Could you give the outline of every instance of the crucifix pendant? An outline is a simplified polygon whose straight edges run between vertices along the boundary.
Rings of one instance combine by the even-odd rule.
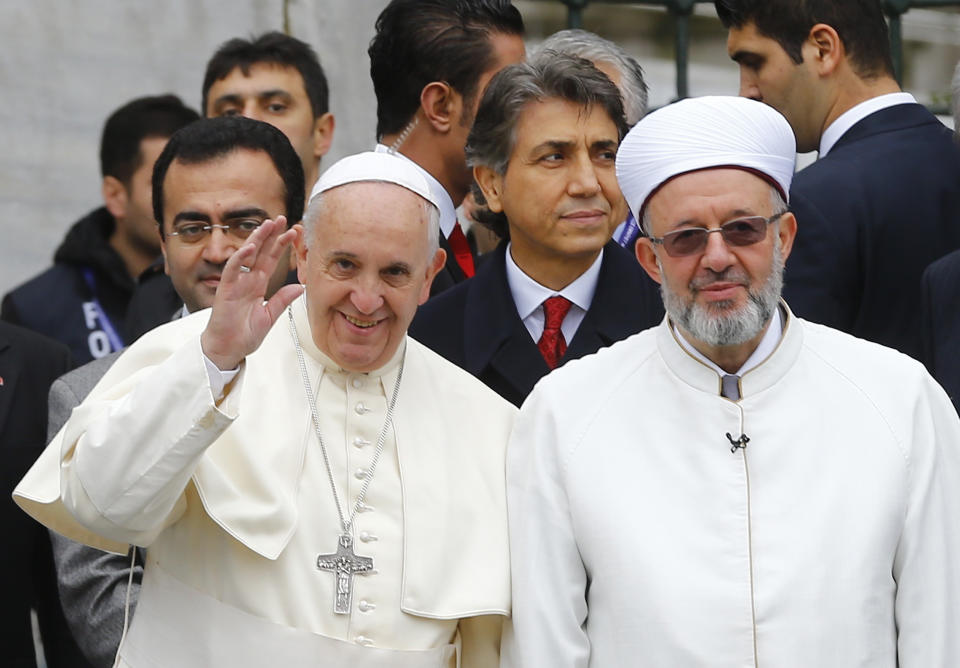
[[[340,534],[336,553],[319,555],[317,561],[317,569],[333,572],[336,578],[336,585],[334,603],[334,614],[349,614],[351,609],[353,578],[355,574],[363,575],[373,570],[373,558],[355,555],[352,547],[353,539],[350,534]]]

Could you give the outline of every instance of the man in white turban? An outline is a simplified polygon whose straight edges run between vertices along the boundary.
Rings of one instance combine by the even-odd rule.
[[[153,331],[128,349],[73,415],[15,491],[19,505],[53,529],[99,548],[124,552],[128,543],[148,547],[137,613],[119,651],[119,666],[309,666],[445,668],[496,665],[502,617],[509,613],[509,576],[503,467],[506,442],[516,409],[470,376],[406,336],[407,327],[446,256],[438,247],[438,206],[423,175],[398,156],[370,152],[346,158],[331,167],[317,182],[304,221],[288,230],[270,202],[282,202],[282,183],[263,183],[273,196],[254,206],[249,189],[227,185],[211,197],[194,193],[183,219],[215,236],[242,227],[248,240],[227,260],[211,307]],[[163,180],[188,187],[198,167],[218,168],[268,157],[242,151],[172,162]],[[287,286],[265,301],[269,276],[290,243],[295,246],[302,287]]]
[[[647,235],[638,242],[637,259],[661,287],[667,314],[663,323],[552,373],[535,388],[518,416],[508,449],[507,466],[514,614],[505,642],[503,666],[608,667],[612,666],[941,667],[960,665],[960,422],[945,394],[918,363],[897,352],[797,318],[780,298],[781,276],[799,225],[785,204],[792,173],[794,139],[785,118],[763,103],[740,98],[705,98],[685,100],[648,115],[627,135],[617,155],[620,187]]]

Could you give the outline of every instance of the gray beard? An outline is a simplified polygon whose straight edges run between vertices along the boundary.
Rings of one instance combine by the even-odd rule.
[[[778,304],[782,290],[784,264],[779,239],[777,239],[769,277],[759,289],[749,291],[747,304],[737,310],[732,301],[721,301],[706,307],[699,304],[692,298],[688,301],[671,290],[665,280],[661,284],[660,289],[665,309],[673,322],[698,340],[712,346],[724,346],[741,344],[755,338],[771,318]],[[729,280],[729,271],[717,275],[716,280]],[[696,293],[696,289],[691,285],[691,292]],[[665,274],[660,266],[661,276]]]

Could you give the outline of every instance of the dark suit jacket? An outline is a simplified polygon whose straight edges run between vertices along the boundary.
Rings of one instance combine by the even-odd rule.
[[[476,276],[432,299],[420,308],[410,328],[410,334],[442,356],[473,374],[506,399],[519,406],[530,392],[537,381],[550,371],[519,315],[507,282],[505,253],[507,242],[503,242],[479,268]],[[663,309],[656,284],[649,278],[634,258],[614,242],[606,244],[594,299],[560,363],[584,356],[644,329],[658,324],[663,319]]]
[[[844,134],[827,156],[796,174],[791,191],[791,207],[798,219],[798,236],[786,267],[784,297],[797,315],[897,349],[915,357],[920,357],[920,330],[915,325],[920,314],[920,277],[931,261],[960,246],[960,152],[953,139],[952,132],[920,105],[908,104],[887,108],[866,117]]]
[[[128,346],[149,330],[169,321],[183,307],[183,301],[174,288],[170,278],[164,272],[164,264],[162,259],[153,264],[141,274],[128,305],[125,323],[125,340]]]
[[[54,379],[69,369],[71,364],[70,352],[65,346],[43,336],[0,321],[0,460],[2,488],[0,492],[0,533],[4,538],[0,559],[0,661],[4,666],[35,668],[36,662],[30,615],[31,607],[37,613],[47,665],[53,668],[61,666],[87,666],[67,628],[58,598],[48,531],[16,507],[11,497],[13,489],[46,445],[47,417],[47,392]]]
[[[945,389],[956,407],[960,410],[960,251],[956,251],[930,265],[923,275],[921,293],[921,328],[923,343],[923,360],[931,373]]]

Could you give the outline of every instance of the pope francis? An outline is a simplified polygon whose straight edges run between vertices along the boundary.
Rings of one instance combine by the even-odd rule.
[[[513,626],[506,636],[503,666],[543,667],[942,668],[960,666],[960,422],[945,394],[919,363],[897,352],[795,317],[779,297],[783,267],[801,222],[786,207],[796,149],[788,121],[765,104],[743,98],[708,97],[683,100],[648,115],[626,136],[617,155],[617,172],[622,191],[646,233],[635,249],[640,263],[660,285],[668,317],[659,325],[553,372],[537,386],[520,411],[508,450],[508,495],[513,573]]]
[[[123,553],[131,543],[149,548],[138,609],[119,649],[118,666],[322,666],[438,668],[497,665],[502,618],[510,612],[504,469],[505,444],[516,410],[472,377],[405,336],[408,324],[445,258],[438,246],[438,208],[423,177],[395,155],[369,153],[348,157],[333,165],[316,184],[304,221],[287,231],[283,220],[264,220],[226,263],[212,308],[156,329],[129,348],[74,414],[14,493],[20,506],[52,529],[97,547]],[[289,245],[294,244],[302,286],[286,286],[265,302],[266,281]]]

